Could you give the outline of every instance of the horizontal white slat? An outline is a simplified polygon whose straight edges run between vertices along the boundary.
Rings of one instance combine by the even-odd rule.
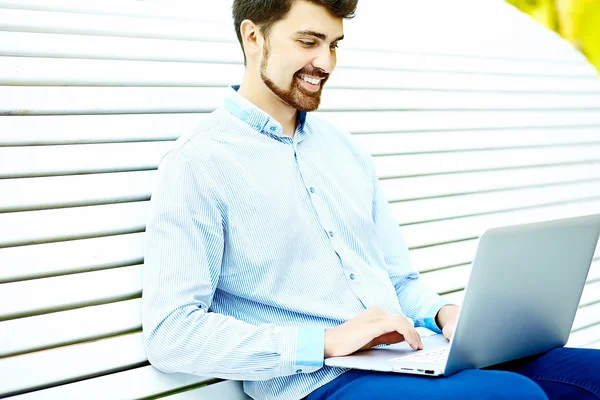
[[[600,337],[600,323],[577,331],[572,332],[567,343],[567,347],[584,347],[589,344],[596,343]]]
[[[135,202],[130,203],[48,210],[19,212],[0,214],[0,227],[10,227],[10,229],[0,229],[0,248],[18,244],[30,244],[58,240],[80,239],[80,238],[123,234],[144,231],[148,202]]]
[[[563,144],[592,143],[600,143],[600,127],[584,127],[533,129],[489,130],[430,132],[418,132],[375,134],[359,134],[354,137],[372,154],[379,155],[399,153],[406,153],[436,151],[447,151],[473,149],[487,149],[513,147],[545,146]]]
[[[173,142],[141,142],[139,143],[98,144],[88,145],[68,145],[21,147],[10,147],[0,148],[0,177],[13,177],[55,175],[66,174],[127,171],[156,169],[160,160],[167,151],[173,147]]]
[[[587,348],[600,350],[600,340],[589,344],[583,347]]]
[[[0,199],[0,212],[15,211],[60,207],[90,205],[106,203],[150,200],[156,174],[156,170],[146,171],[125,172],[102,174],[78,175],[50,177],[11,179],[0,180],[0,191],[3,195]]]
[[[18,393],[27,390],[49,386],[125,369],[141,366],[146,360],[141,333],[136,333],[98,341],[28,354],[0,359],[0,374],[3,378],[3,383],[0,387],[0,396]]]
[[[0,31],[0,54],[7,56],[78,58],[172,61],[234,63],[243,64],[243,56],[240,46],[236,43],[201,42],[197,41],[135,38],[90,36],[59,34],[15,32]]]
[[[595,324],[600,323],[600,299],[599,302],[589,305],[581,307],[578,311],[573,324],[573,330],[578,330]],[[598,295],[600,298],[600,293]]]
[[[0,31],[0,55],[9,56],[110,59],[197,62],[243,63],[243,56],[237,43],[222,43],[202,41],[153,39],[143,38],[87,36],[80,35]],[[374,68],[382,70],[425,71],[445,71],[507,75],[528,75],[530,80],[545,77],[588,77],[584,80],[589,83],[596,76],[593,68],[580,59],[575,63],[554,63],[546,61],[534,61],[519,59],[488,59],[480,57],[481,48],[477,48],[474,57],[467,57],[439,54],[423,54],[411,52],[395,52],[373,50],[373,43],[364,50],[341,49],[338,54],[338,68],[345,67]],[[576,51],[571,56],[582,58]]]
[[[401,152],[435,150],[450,150],[460,148],[486,148],[501,147],[503,143],[527,145],[520,137],[529,138],[532,145],[565,143],[572,136],[572,141],[591,141],[600,128],[600,119],[597,119],[596,126],[588,127],[586,117],[594,117],[588,113],[558,113],[570,118],[563,121],[555,115],[543,112],[521,113],[499,112],[495,113],[479,112],[456,112],[463,120],[455,118],[454,112],[397,112],[395,124],[387,127],[390,132],[407,132],[400,133],[357,135],[357,139],[375,154],[388,154],[392,152]],[[9,118],[0,118],[0,145],[59,144],[79,143],[172,140],[193,129],[206,118],[209,114],[189,114],[102,115],[32,116],[24,116]],[[344,121],[338,114],[352,119],[352,113],[317,113],[321,118]],[[350,131],[358,133],[381,130],[353,125],[344,124]],[[472,129],[502,127],[503,125],[512,129],[494,130],[490,129],[471,132],[450,131],[450,129]],[[431,132],[427,129],[443,129],[445,132]],[[526,126],[544,128],[530,129],[519,129]],[[378,115],[385,117],[390,113],[385,112]],[[481,113],[485,113],[485,118],[480,118]],[[377,118],[372,123],[377,126]],[[36,129],[44,125],[44,130]]]
[[[202,383],[208,379],[188,374],[163,374],[150,365],[142,367],[67,384],[11,397],[11,400],[80,400],[82,395],[85,394],[85,398],[91,400],[121,399],[125,400],[149,398],[183,388]],[[216,398],[227,400],[227,398],[217,396]],[[234,385],[234,381],[227,381]]]
[[[469,265],[465,265],[436,271],[423,273],[419,276],[425,286],[434,290],[439,293],[446,293],[456,291],[464,288],[468,280],[470,274],[471,266]]]
[[[0,148],[0,178],[14,178],[21,177],[145,170],[155,169],[166,152],[173,147],[173,142],[142,142],[140,143],[115,143],[80,145],[32,146]],[[600,160],[600,145],[578,145],[561,147],[505,149],[473,152],[469,151],[463,152],[382,156],[374,159],[378,174],[381,178],[387,178],[455,172],[464,172],[481,170],[539,166],[568,163],[596,162]]]
[[[208,114],[151,114],[119,115],[80,115],[58,116],[25,116],[6,118],[0,118],[0,145],[65,144],[97,142],[157,141],[166,140],[173,140],[185,133],[193,131],[198,124],[207,118]],[[44,126],[43,130],[38,128]]]
[[[110,203],[148,200],[153,188],[156,170],[142,171],[30,178],[20,178],[0,180],[0,212],[29,210],[60,207],[90,205]],[[427,176],[382,180],[381,184],[388,200],[397,201],[449,195],[475,193],[530,186],[539,187],[545,185],[552,185],[590,181],[600,178],[600,163],[589,163],[580,165],[563,165],[555,167],[527,168],[515,170],[486,171],[482,172]]]
[[[192,87],[71,87],[38,86],[1,86],[0,91],[0,113],[12,115],[97,114],[136,113],[209,112],[221,106],[226,92],[226,88]],[[600,109],[600,94],[539,94],[531,93],[523,94],[474,92],[420,91],[392,90],[329,89],[324,91],[320,111],[419,110],[569,110]]]
[[[155,170],[143,171],[31,178],[21,178],[0,180],[0,212],[40,209],[47,208],[101,204],[115,202],[141,201],[149,199],[155,179]],[[564,165],[553,167],[523,168],[524,169],[462,173],[382,180],[381,184],[388,200],[396,201],[457,194],[464,194],[531,186],[552,185],[596,179],[600,178],[600,163],[588,163],[580,165]]]
[[[228,41],[232,42],[236,40],[233,26],[216,21],[192,21],[145,17],[133,17],[113,15],[56,12],[48,11],[10,9],[5,8],[0,15],[0,29],[10,31],[65,33],[81,35],[92,35],[126,37],[149,37],[167,39],[202,40]],[[204,10],[194,7],[190,12],[194,11],[200,14]]]
[[[457,8],[448,10],[455,20],[451,27],[447,25],[449,17],[436,22],[429,18],[425,20],[418,17],[423,15],[423,11],[410,6],[415,3],[403,2],[402,12],[398,12],[397,18],[402,18],[402,22],[394,20],[398,36],[408,36],[412,34],[412,40],[402,42],[394,41],[386,35],[377,35],[378,41],[368,41],[361,35],[356,35],[353,31],[364,32],[366,27],[376,27],[380,22],[379,12],[360,12],[355,20],[346,22],[349,37],[357,36],[352,43],[358,46],[385,49],[405,48],[412,51],[426,49],[433,51],[494,57],[533,58],[567,60],[577,60],[572,48],[560,44],[558,39],[547,34],[539,35],[543,30],[531,23],[514,23],[516,13],[502,17],[512,22],[510,32],[500,33],[502,26],[497,26],[495,30],[489,23],[480,24],[487,14],[480,11],[479,19],[471,17],[473,11],[472,7],[468,7],[468,12],[462,12]],[[126,37],[149,37],[194,40],[210,38],[214,40],[235,41],[235,36],[230,24],[222,22],[230,19],[227,12],[221,16],[212,14],[208,21],[192,21],[142,17],[132,18],[120,16],[79,13],[80,14],[25,10],[7,9],[5,18],[0,20],[0,25],[5,30],[72,33],[87,35],[116,35]],[[445,35],[444,45],[440,45],[439,40],[430,40],[430,36],[436,36]],[[205,8],[190,8],[188,15],[203,12]],[[494,15],[492,20],[497,20],[499,15]],[[472,31],[478,31],[478,35],[472,35]],[[534,34],[534,40],[527,39]]]
[[[400,224],[408,224],[486,213],[515,209],[593,198],[600,200],[600,179],[596,181],[538,188],[512,190],[430,199],[399,202],[392,204],[392,212]]]
[[[459,242],[443,244],[424,248],[414,249],[410,251],[411,260],[413,268],[418,271],[423,272],[472,262],[477,248],[477,240],[468,240]]]
[[[0,85],[115,86],[226,86],[240,81],[244,70],[242,64],[228,64],[114,60],[25,57],[0,57]],[[577,79],[565,77],[535,77],[471,74],[460,74],[434,71],[390,70],[359,68],[346,68],[342,66],[336,69],[327,82],[327,88],[355,88],[465,90],[483,91],[596,93],[600,92],[600,81],[596,79]]]
[[[525,168],[477,172],[453,173],[440,175],[424,176],[381,180],[380,183],[387,199],[391,201],[409,200],[452,195],[485,192],[513,188],[548,185],[596,179],[600,177],[600,163],[587,163],[581,164]]]
[[[55,311],[111,302],[139,297],[141,293],[141,265],[126,267],[55,277],[3,284],[0,290],[0,320],[28,316]]]
[[[72,273],[84,272],[143,263],[144,232],[129,234],[61,242],[22,246],[0,248],[0,283]]]
[[[469,217],[410,225],[401,227],[405,243],[410,248],[421,247],[479,237],[487,229],[493,227],[536,222],[564,218],[600,214],[600,200],[592,201],[573,202],[569,204],[541,207],[533,209],[505,212]]]
[[[3,334],[0,338],[0,357],[29,352],[112,336],[141,329],[141,299],[134,299],[125,301],[36,316],[0,322]]]
[[[180,393],[167,397],[167,400],[211,400],[216,398],[226,400],[250,400],[250,397],[243,392],[242,382],[238,381],[224,381],[197,389]]]
[[[34,211],[0,214],[0,226],[12,227],[11,230],[0,231],[0,245],[5,247],[10,245],[42,242],[138,232],[143,230],[145,225],[147,202],[139,202],[110,205],[94,206],[52,210]],[[484,215],[410,225],[401,227],[410,248],[474,238],[481,234],[486,227],[524,222],[600,213],[600,200],[588,200],[568,203],[562,205],[544,206],[523,210],[488,214]]]
[[[600,301],[600,279],[595,281],[589,282],[587,283],[582,294],[581,301],[581,305],[589,305]],[[600,319],[600,313],[599,315],[599,321]]]
[[[148,2],[107,0],[101,3],[89,2],[83,2],[75,0],[64,0],[48,2],[43,0],[1,0],[0,8],[6,8],[28,10],[55,11],[63,12],[108,15],[140,17],[170,18],[180,20],[212,20],[230,15],[229,3],[221,3],[211,4],[211,8],[205,7],[197,12],[189,12],[206,5],[201,2],[188,3],[168,2]]]
[[[432,130],[453,130],[491,128],[523,128],[564,126],[565,127],[588,126],[600,126],[600,113],[591,111],[563,111],[559,112],[537,111],[526,112],[520,111],[497,111],[493,112],[485,111],[458,111],[402,112],[391,111],[383,112],[316,112],[317,115],[339,127],[354,133],[427,131]]]
[[[600,145],[589,145],[587,146],[576,146],[544,148],[495,150],[472,152],[461,152],[430,154],[421,154],[377,157],[374,160],[378,175],[385,178],[454,172],[521,167],[530,167],[536,165],[545,165],[592,161],[600,161]]]

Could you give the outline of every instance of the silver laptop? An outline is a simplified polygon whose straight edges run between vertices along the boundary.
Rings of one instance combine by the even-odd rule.
[[[529,224],[489,229],[481,236],[453,338],[450,342],[440,334],[422,337],[424,350],[414,351],[405,342],[325,360],[327,366],[434,376],[448,375],[470,368],[481,368],[532,355],[566,345],[600,234],[600,215],[594,215]]]

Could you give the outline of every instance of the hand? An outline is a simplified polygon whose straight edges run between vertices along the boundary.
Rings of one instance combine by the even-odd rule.
[[[458,316],[459,311],[459,307],[455,305],[446,305],[441,308],[436,316],[436,324],[442,329],[442,333],[449,341],[454,333],[456,324],[456,320]]]
[[[365,350],[380,344],[390,344],[405,341],[415,350],[424,348],[420,336],[408,319],[402,316],[391,313],[376,307],[369,307],[367,310],[343,324],[325,331],[325,357],[344,356],[360,350]]]

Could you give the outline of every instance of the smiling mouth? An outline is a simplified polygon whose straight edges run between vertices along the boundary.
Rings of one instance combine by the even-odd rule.
[[[318,77],[301,74],[297,76],[297,77],[301,83],[302,87],[312,92],[315,92],[319,90],[321,86],[321,83],[324,79],[324,77]]]

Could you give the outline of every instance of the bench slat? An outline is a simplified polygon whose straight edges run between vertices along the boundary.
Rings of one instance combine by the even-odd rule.
[[[599,323],[577,331],[572,332],[566,345],[568,347],[584,347],[593,343],[596,343],[598,337],[600,337],[600,321]]]
[[[3,334],[0,338],[0,358],[80,342],[93,340],[135,331],[141,331],[141,299],[133,299],[124,301],[35,316],[16,319],[2,322],[2,330]],[[42,326],[43,334],[39,331]]]
[[[208,114],[191,113],[187,114],[98,115],[32,116],[22,116],[10,118],[0,118],[0,129],[3,133],[0,145],[57,144],[68,143],[149,141],[166,140],[174,140],[183,134],[192,131],[201,122],[207,118]],[[390,132],[395,133],[405,132],[409,133],[420,132],[429,134],[433,129],[446,132],[466,129],[490,129],[501,128],[510,135],[505,128],[515,129],[522,133],[524,129],[548,129],[551,136],[554,128],[577,131],[581,129],[600,129],[600,118],[597,113],[570,111],[549,113],[545,112],[511,112],[507,111],[489,112],[474,112],[464,111],[444,112],[426,111],[408,112],[368,112],[350,113],[330,112],[322,113],[316,112],[315,115],[344,127],[354,133]],[[87,126],[86,130],[79,129],[83,125]],[[40,130],[38,126],[44,126],[44,130]]]
[[[202,40],[226,41],[233,42],[235,38],[235,33],[230,25],[221,23],[212,19],[208,21],[190,21],[159,18],[77,13],[60,13],[49,11],[15,9],[3,8],[0,18],[0,26],[3,30],[33,32],[64,33],[83,35],[130,37],[149,37],[167,39]]]
[[[1,86],[0,91],[0,113],[20,115],[25,114],[43,115],[86,114],[155,113],[192,112],[209,112],[222,105],[227,87],[66,87],[42,86]],[[500,96],[496,93],[476,92],[410,90],[342,89],[329,88],[322,96],[321,111],[366,111],[377,110],[384,111],[407,110],[515,110],[519,109],[534,110],[600,110],[600,94],[538,94],[534,93],[520,94],[505,93]]]
[[[196,126],[208,117],[208,114],[191,114],[150,114],[128,115],[81,115],[59,116],[23,116],[8,118],[0,118],[0,131],[4,133],[0,139],[0,146],[24,145],[73,144],[107,142],[113,143],[124,142],[155,141],[175,140],[184,133],[193,131]],[[81,130],[81,126],[86,126],[85,130]],[[38,129],[41,125],[45,129]]]
[[[393,20],[401,31],[397,32],[399,36],[407,36],[412,33],[413,40],[403,46],[409,49],[426,49],[483,56],[523,58],[537,58],[549,60],[563,60],[570,61],[576,58],[570,48],[556,44],[554,38],[548,34],[541,34],[541,27],[534,27],[526,23],[512,23],[509,35],[513,35],[512,40],[501,34],[503,29],[491,29],[489,25],[476,30],[482,33],[475,36],[471,34],[473,27],[482,22],[469,17],[470,13],[457,13],[455,9],[450,10],[456,19],[464,21],[443,28],[448,23],[447,19],[423,24],[421,20],[410,16],[410,12],[405,9],[396,16],[403,21]],[[0,19],[0,25],[6,30],[18,30],[40,32],[51,32],[72,33],[84,35],[117,35],[123,37],[148,37],[195,40],[209,39],[225,41],[234,41],[235,37],[228,24],[214,20],[228,21],[229,14],[219,10],[222,15],[213,12],[209,21],[192,21],[145,17],[131,18],[126,16],[79,13],[53,13],[45,11],[31,10],[5,9],[5,19]],[[367,42],[371,46],[389,49],[398,48],[397,42],[383,36],[377,43]],[[348,21],[346,29],[350,34],[354,28],[359,29],[361,23],[368,23],[369,13],[360,13],[359,22]],[[446,33],[447,39],[442,47],[438,41],[429,39],[427,34],[431,29]],[[364,45],[365,40],[358,36],[355,45]],[[416,15],[422,15],[423,10],[414,9]],[[535,40],[528,40],[531,34],[536,35]],[[189,15],[194,16],[191,8]],[[207,12],[203,9],[197,13]],[[411,5],[405,2],[405,7]],[[461,25],[467,25],[461,30]]]
[[[581,305],[590,305],[599,301],[600,301],[600,280],[596,280],[592,281],[588,281],[584,290],[581,297]],[[598,317],[600,320],[600,313]]]
[[[69,241],[12,247],[0,248],[0,283],[53,276],[64,274],[93,271],[103,269],[139,264],[143,263],[144,233],[137,233]]]
[[[125,267],[89,272],[3,284],[0,294],[0,319],[11,319],[51,312],[107,303],[137,297],[141,294],[141,265],[136,265]],[[449,269],[425,273],[423,276],[435,291],[444,292],[455,290],[460,283],[464,286],[464,276],[459,271],[465,271],[465,267],[452,268],[453,273],[448,274]],[[19,296],[20,293],[31,293],[27,297]]]
[[[0,214],[0,225],[15,227],[11,232],[0,232],[0,248],[17,244],[40,243],[59,240],[76,239],[140,232],[145,228],[147,202],[129,203],[35,211]],[[481,215],[402,226],[406,242],[410,248],[474,238],[481,234],[486,227],[537,221],[565,217],[586,215],[600,213],[600,200],[588,200],[584,199],[557,205],[549,205],[523,210],[497,212]]]
[[[532,209],[504,212],[494,213],[472,217],[467,217],[403,226],[401,228],[406,245],[410,248],[421,247],[467,239],[473,239],[479,237],[487,228],[563,218],[590,215],[600,213],[600,200],[591,201],[573,202],[568,204],[539,207]]]
[[[11,379],[4,379],[0,389],[0,396],[4,396],[38,388],[46,387],[63,383],[141,366],[147,362],[141,332],[88,343],[69,346],[22,355],[0,359],[0,375]],[[34,365],[36,373],[31,373]]]
[[[598,127],[590,127],[531,129],[495,130],[428,132],[391,133],[383,134],[357,134],[353,136],[373,155],[418,153],[432,151],[480,150],[513,147],[524,147],[545,146],[566,144],[573,145],[579,143],[600,143],[600,126]]]
[[[600,179],[591,182],[567,184],[549,187],[512,190],[488,193],[482,193],[422,200],[398,202],[391,205],[392,211],[399,224],[409,224],[485,213],[521,209],[543,205],[587,199],[595,199],[600,200]]]
[[[240,80],[243,74],[243,64],[142,61],[120,60],[26,57],[6,57],[0,57],[0,85],[77,86],[226,86]],[[517,92],[549,92],[586,93],[591,94],[600,92],[600,82],[596,79],[573,79],[560,76],[531,78],[532,77],[495,75],[455,74],[446,72],[409,70],[401,71],[361,68],[349,68],[340,66],[326,83],[328,88],[430,89]]]
[[[101,3],[79,2],[72,0],[62,0],[50,2],[42,0],[0,0],[0,7],[3,8],[29,10],[52,11],[75,13],[80,13],[121,16],[166,18],[170,18],[180,20],[213,20],[219,16],[224,16],[229,15],[230,10],[227,3],[217,3],[211,8],[212,14],[205,8],[202,9],[203,13],[190,13],[190,10],[194,10],[195,5],[183,3],[181,4],[175,3],[167,5],[164,3],[153,3],[123,2],[116,8],[113,3]]]
[[[11,397],[11,400],[80,400],[83,393],[87,400],[125,399],[129,400],[151,398],[176,390],[205,382],[208,379],[188,374],[163,374],[150,365],[142,367],[89,379],[84,380],[73,383]],[[212,398],[231,400],[226,397],[216,396]],[[227,381],[234,385],[235,381]]]
[[[124,267],[98,271],[3,284],[0,293],[0,320],[17,318],[51,312],[119,301],[140,297],[141,293],[141,264],[128,267]],[[27,296],[22,295],[27,292]]]
[[[115,172],[156,169],[163,155],[173,147],[174,142],[141,142],[137,143],[117,143],[74,145],[0,147],[0,178],[17,178],[22,177]],[[375,157],[374,162],[380,178],[391,178],[457,172],[539,166],[568,163],[600,162],[600,145],[588,145],[559,146],[539,148],[522,148],[479,151],[460,151],[444,153],[392,155]]]
[[[243,393],[242,383],[238,381],[225,381],[200,388],[169,396],[168,400],[210,400],[220,398],[231,400],[248,400],[251,398]]]
[[[147,202],[134,202],[129,203],[82,207],[63,209],[20,212],[0,214],[0,226],[8,226],[13,227],[11,231],[4,230],[0,232],[0,247],[28,244],[32,244],[60,240],[67,240],[141,232],[145,230]]]
[[[164,154],[173,147],[174,142],[163,142],[108,143],[102,144],[10,147],[0,148],[0,178],[9,178],[29,176],[41,176],[88,173],[105,172],[118,172],[140,170],[153,170],[157,168],[160,161]]]
[[[533,111],[528,112],[518,111],[456,111],[407,112],[385,111],[376,112],[372,111],[354,112],[314,112],[318,115],[337,126],[353,133],[398,132],[400,127],[403,132],[419,131],[506,128],[514,129],[519,128],[547,127],[562,126],[571,127],[600,125],[600,113],[589,111],[571,111],[555,112]]]
[[[481,151],[477,152],[458,152],[388,156],[381,156],[373,158],[379,178],[385,178],[454,172],[522,167],[530,167],[536,165],[549,165],[563,163],[579,163],[583,162],[600,161],[600,145],[591,145],[587,146],[572,146],[541,148],[523,148]]]
[[[386,179],[380,181],[385,196],[390,201],[412,200],[443,196],[503,190],[514,188],[535,187],[546,185],[556,185],[561,183],[583,181],[600,177],[600,163],[590,163],[581,164],[537,167],[477,172],[453,173],[440,175],[422,176],[406,178]]]
[[[600,323],[600,300],[599,298],[599,302],[587,305],[580,306],[573,324],[573,330],[579,330],[595,324]],[[599,294],[598,297],[600,298]]]
[[[0,212],[33,210],[62,207],[96,205],[117,202],[144,201],[150,198],[156,175],[156,170],[28,178],[20,178],[0,180]],[[600,162],[580,164],[492,171],[471,172],[392,179],[385,179],[380,182],[387,199],[393,202],[444,196],[504,190],[513,188],[538,187],[590,181],[600,178]]]
[[[238,43],[223,43],[204,41],[174,40],[143,38],[90,36],[66,34],[0,31],[0,55],[9,56],[108,59],[117,60],[141,60],[243,64],[243,57]],[[526,60],[517,58],[511,59],[488,59],[477,56],[473,57],[434,53],[418,52],[387,51],[348,49],[340,50],[338,68],[351,67],[409,71],[449,71],[463,73],[509,75],[524,75],[531,79],[542,77],[587,77],[589,82],[597,75],[592,67],[582,62],[570,63]],[[570,57],[582,57],[575,52],[571,52]]]
[[[156,176],[156,170],[125,172],[80,175],[30,178],[23,178],[0,180],[0,192],[4,195],[0,196],[0,212],[29,210],[60,207],[93,205],[119,202],[142,201],[150,199]]]

